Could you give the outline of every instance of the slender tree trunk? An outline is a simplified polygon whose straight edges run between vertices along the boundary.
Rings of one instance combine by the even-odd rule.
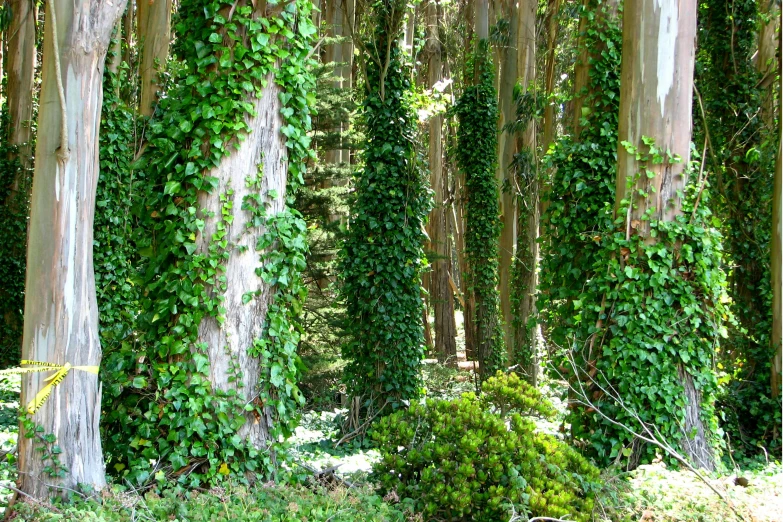
[[[536,314],[536,290],[538,283],[537,275],[539,252],[538,244],[539,218],[539,182],[536,170],[536,122],[531,121],[518,139],[517,147],[518,151],[526,151],[530,156],[530,170],[524,178],[518,179],[517,184],[521,193],[518,198],[518,231],[516,251],[516,272],[515,291],[519,293],[517,307],[514,312],[515,326],[512,332],[514,339],[514,355],[520,360],[525,362],[525,372],[529,380],[534,386],[537,382],[538,368],[537,348],[538,328],[528,329],[528,323]],[[519,76],[525,93],[530,86],[535,84],[536,64],[535,34],[537,1],[533,0],[520,0],[521,19],[518,39],[519,45]]]
[[[764,94],[761,107],[762,120],[767,128],[771,131],[775,126],[775,95],[777,88],[775,80],[778,70],[778,58],[776,54],[779,48],[780,34],[780,5],[778,0],[760,0],[759,5],[759,11],[768,19],[767,23],[762,22],[758,38],[758,52],[756,66],[757,70],[762,76],[760,87]]]
[[[666,159],[660,164],[648,164],[647,168],[655,175],[638,175],[640,168],[634,154],[630,154],[623,145],[619,145],[616,193],[616,210],[624,198],[629,198],[633,204],[629,211],[626,225],[651,243],[657,240],[650,235],[649,219],[642,219],[649,210],[651,220],[672,221],[682,213],[681,195],[687,181],[684,171],[690,158],[691,123],[697,4],[695,0],[630,0],[625,3],[619,129],[618,142],[626,141],[641,147],[643,137],[652,138],[658,150],[682,157],[682,162],[674,163]],[[714,468],[714,457],[701,416],[701,393],[682,362],[679,369],[680,384],[684,391],[686,439],[680,448],[692,462],[709,469]],[[638,194],[642,190],[647,197]]]
[[[771,262],[771,272],[773,299],[773,311],[772,333],[771,337],[773,353],[771,369],[771,397],[777,397],[781,392],[781,375],[783,375],[783,282],[783,145],[783,118],[779,114],[778,129],[779,136],[778,143],[778,151],[774,175],[772,229]],[[783,50],[783,39],[778,40],[779,49]],[[779,92],[783,94],[783,78],[779,86]]]
[[[124,7],[125,1],[109,2],[94,0],[75,3],[65,0],[54,0],[55,12],[47,8],[39,118],[28,248],[23,359],[60,364],[98,366],[102,357],[97,327],[98,313],[95,293],[92,251],[95,196],[98,173],[98,135],[100,124],[104,62],[112,28]],[[58,457],[65,475],[60,478],[50,477],[44,469],[53,463],[36,450],[45,444],[37,434],[32,438],[25,437],[23,425],[19,437],[20,490],[34,497],[44,497],[51,493],[46,483],[73,489],[80,483],[99,489],[105,485],[104,465],[99,429],[101,391],[96,374],[74,370],[54,389],[49,399],[31,419],[43,428],[42,434],[52,434],[62,452]],[[44,385],[45,374],[34,373],[22,378],[21,402],[26,405]],[[59,97],[56,61],[61,71],[63,99]],[[59,52],[55,52],[55,13],[56,17],[56,42]],[[58,490],[59,494],[67,495],[67,490]]]
[[[546,23],[547,29],[547,52],[544,81],[546,102],[543,119],[543,145],[545,153],[554,140],[554,130],[555,108],[554,104],[550,98],[554,90],[554,81],[556,58],[556,45],[559,27],[559,18],[560,0],[549,0]]]
[[[165,65],[168,56],[171,37],[171,22],[172,0],[141,0],[137,7],[137,31],[140,47],[139,73],[140,77],[140,94],[139,113],[145,116],[152,116],[158,99],[157,91],[160,87],[157,80],[159,72]]]
[[[435,317],[435,344],[438,361],[456,365],[456,326],[454,314],[454,298],[449,282],[449,276],[451,265],[451,246],[449,221],[447,217],[446,199],[448,194],[448,180],[443,168],[443,150],[442,137],[443,115],[434,115],[429,121],[429,161],[431,186],[434,192],[435,206],[430,214],[429,232],[434,258],[432,262],[430,297]],[[432,89],[442,78],[441,44],[439,38],[440,21],[437,2],[431,1],[427,7],[428,40],[427,45],[429,77],[429,84]]]
[[[510,1],[509,46],[504,50],[498,96],[499,102],[499,121],[498,160],[496,174],[501,189],[499,198],[502,227],[499,242],[499,283],[500,305],[503,322],[503,330],[506,348],[509,354],[513,353],[514,346],[513,321],[513,314],[511,301],[512,267],[517,236],[517,194],[512,167],[516,146],[516,133],[510,130],[503,131],[504,126],[516,120],[516,105],[514,97],[514,88],[517,82],[519,56],[525,50],[518,46],[520,42],[520,18],[523,12],[520,0]]]
[[[119,19],[116,24],[113,36],[113,40],[111,48],[112,53],[111,60],[107,67],[110,72],[114,74],[118,73],[123,56],[122,53],[122,34],[123,20]]]
[[[123,38],[125,42],[125,48],[123,54],[123,60],[133,72],[132,54],[132,50],[136,45],[134,35],[134,24],[136,9],[136,0],[128,0],[127,4],[127,8],[122,19],[123,27]]]

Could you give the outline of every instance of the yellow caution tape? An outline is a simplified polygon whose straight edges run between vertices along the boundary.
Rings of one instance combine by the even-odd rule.
[[[62,365],[37,361],[21,360],[21,366],[33,366],[28,368],[16,368],[0,370],[0,374],[17,374],[47,371],[55,371],[56,373],[44,380],[47,384],[38,392],[32,401],[27,405],[27,412],[32,415],[44,404],[50,395],[54,387],[61,383],[71,369],[84,371],[95,374],[99,373],[99,366],[73,366],[69,363]]]

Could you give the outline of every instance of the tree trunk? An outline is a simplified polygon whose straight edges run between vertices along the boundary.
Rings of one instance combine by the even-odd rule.
[[[778,58],[776,54],[779,48],[780,12],[780,3],[776,0],[760,0],[759,5],[759,10],[769,21],[765,23],[762,18],[758,39],[758,52],[756,66],[757,70],[762,76],[761,82],[759,86],[763,92],[763,98],[761,106],[761,118],[768,130],[772,130],[775,126],[775,96],[776,90],[775,79],[779,69],[777,62]]]
[[[635,146],[643,146],[643,137],[649,137],[665,157],[666,151],[683,159],[676,164],[666,159],[659,165],[649,161],[646,167],[654,176],[639,175],[640,167],[634,154],[629,153],[621,143],[618,148],[618,165],[616,191],[616,209],[620,208],[622,199],[631,199],[625,230],[633,229],[649,243],[657,241],[650,234],[649,219],[642,219],[649,210],[651,220],[672,221],[682,213],[681,195],[687,181],[684,171],[690,158],[691,123],[697,4],[695,0],[629,0],[625,5],[623,35],[620,112],[618,142],[626,141]],[[679,365],[679,380],[684,392],[685,411],[684,440],[679,449],[696,465],[710,469],[714,468],[714,457],[701,416],[701,393],[683,363]],[[648,197],[640,196],[642,190]]]
[[[554,89],[554,81],[556,57],[556,45],[559,26],[559,18],[560,0],[549,0],[546,25],[547,27],[547,53],[544,79],[546,103],[544,110],[543,123],[543,145],[545,153],[554,140],[554,132],[555,106],[553,102],[550,98]]]
[[[511,169],[516,149],[516,133],[511,130],[502,131],[504,126],[516,120],[516,105],[514,97],[514,88],[517,82],[519,56],[525,49],[519,46],[520,18],[523,14],[520,0],[512,0],[510,4],[509,45],[503,52],[503,60],[500,77],[498,97],[500,113],[498,124],[500,134],[498,142],[498,159],[496,175],[500,188],[500,210],[502,225],[499,242],[499,293],[505,343],[509,355],[514,351],[513,316],[511,300],[512,268],[517,232],[516,184],[514,182],[514,174]]]
[[[248,228],[253,219],[252,210],[243,210],[245,197],[258,193],[258,188],[248,185],[247,178],[256,174],[259,158],[263,158],[261,177],[261,193],[266,196],[266,215],[273,216],[284,210],[287,175],[287,155],[281,132],[282,125],[280,96],[281,90],[270,74],[262,96],[257,99],[246,100],[254,105],[255,115],[247,120],[250,130],[238,149],[225,157],[219,166],[206,174],[220,179],[217,189],[199,194],[199,205],[206,224],[203,233],[197,237],[198,251],[207,254],[214,234],[221,223],[225,223],[220,210],[225,207],[221,197],[231,193],[233,220],[225,238],[232,247],[225,268],[225,290],[222,294],[225,311],[225,321],[222,327],[214,317],[205,317],[199,326],[199,342],[207,345],[210,381],[214,387],[222,391],[235,390],[239,397],[248,402],[257,397],[262,376],[259,358],[249,355],[256,339],[261,338],[268,308],[274,297],[273,287],[256,274],[259,263],[259,253],[255,248],[258,236],[262,233],[257,227]],[[271,424],[271,415],[267,412],[266,418],[257,419],[251,411],[237,434],[258,448],[266,448]],[[253,293],[254,299],[243,305],[243,295]],[[240,379],[235,378],[237,367],[242,369]]]
[[[516,325],[513,331],[515,356],[525,365],[524,370],[531,384],[536,385],[538,372],[537,343],[537,327],[532,330],[528,328],[528,323],[536,314],[536,291],[538,283],[537,270],[538,266],[539,196],[539,183],[536,167],[536,122],[531,121],[518,139],[517,147],[518,151],[526,151],[531,155],[530,170],[523,178],[517,180],[517,184],[521,193],[518,198],[518,231],[516,253],[516,272],[515,291],[519,293],[517,308],[514,312]],[[522,14],[518,39],[519,51],[519,60],[518,69],[524,93],[536,81],[535,32],[537,3],[533,0],[521,0],[520,9]]]
[[[92,254],[95,195],[98,172],[98,134],[100,124],[104,62],[112,29],[126,2],[49,0],[48,6],[55,4],[55,14],[47,8],[39,118],[29,235],[24,334],[22,359],[61,364],[98,366],[101,359]],[[20,489],[35,498],[46,497],[50,492],[48,484],[74,489],[81,483],[99,489],[106,485],[99,427],[101,393],[97,375],[76,369],[69,373],[31,419],[44,430],[32,438],[24,437],[24,422],[19,437]],[[60,477],[50,477],[45,468],[54,462],[37,450],[48,445],[38,436],[52,434],[63,453],[54,456],[60,463],[54,467],[65,473]],[[33,398],[44,384],[47,373],[34,373],[22,378],[21,401],[24,405]],[[59,97],[56,61],[60,66],[64,99]],[[62,489],[59,493],[66,497],[69,491]]]
[[[779,116],[778,137],[778,150],[774,175],[772,229],[771,262],[771,272],[773,301],[772,314],[773,318],[771,338],[772,342],[773,356],[771,367],[771,394],[773,398],[778,397],[781,392],[781,380],[783,361],[783,256],[782,248],[783,242],[783,117]],[[778,40],[779,49],[783,50],[783,39]],[[783,80],[781,80],[779,92],[783,93]]]
[[[157,91],[160,87],[157,80],[159,72],[165,66],[168,56],[171,37],[171,22],[172,0],[141,0],[137,7],[137,33],[140,46],[139,72],[140,78],[140,99],[139,112],[144,116],[152,116],[158,99]]]
[[[430,297],[435,317],[435,344],[438,361],[456,365],[456,326],[454,314],[454,298],[449,282],[449,276],[451,265],[451,245],[449,221],[446,214],[447,210],[446,201],[448,193],[448,178],[443,171],[443,151],[442,136],[443,116],[439,114],[431,117],[429,123],[429,161],[431,186],[434,192],[435,206],[430,214],[430,236],[434,258],[432,262]],[[439,37],[440,20],[438,10],[440,5],[432,0],[427,7],[428,39],[427,45],[429,77],[429,83],[431,88],[442,79],[441,47]]]
[[[127,9],[123,17],[123,36],[125,43],[125,48],[123,54],[123,60],[133,72],[132,54],[132,50],[135,46],[134,29],[134,24],[136,9],[136,0],[128,0],[127,4]]]

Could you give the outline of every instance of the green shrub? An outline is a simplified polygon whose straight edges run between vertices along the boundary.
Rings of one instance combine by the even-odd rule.
[[[514,374],[506,376],[499,372],[483,384],[481,399],[469,392],[454,401],[430,400],[381,419],[371,435],[380,448],[382,458],[373,471],[384,492],[396,492],[401,498],[412,498],[426,519],[492,521],[507,520],[513,512],[524,512],[532,516],[569,517],[578,521],[589,521],[593,507],[593,487],[598,477],[598,470],[567,445],[551,436],[536,432],[534,422],[519,413],[552,417],[554,407]]]

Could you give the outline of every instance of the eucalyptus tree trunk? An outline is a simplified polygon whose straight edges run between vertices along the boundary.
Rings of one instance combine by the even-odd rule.
[[[262,195],[266,215],[271,217],[285,211],[288,168],[288,155],[282,130],[283,125],[281,96],[284,90],[275,81],[274,72],[265,78],[266,85],[260,96],[247,95],[243,101],[253,106],[246,119],[248,130],[236,149],[223,157],[219,164],[204,175],[218,178],[217,188],[199,193],[198,206],[204,216],[205,228],[196,238],[197,252],[207,255],[214,242],[213,236],[228,222],[232,225],[225,228],[228,252],[225,264],[225,282],[222,290],[215,286],[208,288],[209,293],[220,294],[225,313],[222,325],[215,317],[205,316],[199,325],[197,342],[206,344],[209,363],[209,380],[213,387],[224,392],[232,391],[248,403],[257,400],[262,381],[268,377],[263,372],[261,358],[251,354],[255,340],[262,338],[269,308],[274,303],[276,292],[274,283],[266,282],[258,273],[260,252],[255,247],[265,225],[253,224],[258,219],[253,209],[244,204],[247,199]],[[255,412],[245,413],[246,421],[236,433],[239,437],[259,449],[268,447],[274,412],[264,407],[264,418],[256,417]],[[222,213],[227,199],[232,203],[230,221]],[[260,17],[266,15],[267,4],[259,3],[256,9]],[[246,181],[258,175],[260,188]],[[254,296],[248,303],[246,295]],[[237,377],[237,368],[242,370]]]
[[[618,142],[626,141],[635,146],[642,146],[644,137],[652,138],[658,149],[681,157],[683,161],[675,163],[666,158],[660,163],[651,162],[645,165],[652,175],[638,175],[641,169],[635,155],[619,144],[615,210],[620,209],[620,202],[627,197],[631,201],[625,223],[626,230],[634,229],[648,244],[658,240],[650,234],[650,220],[673,221],[682,214],[682,192],[687,182],[685,170],[690,158],[691,124],[697,5],[696,0],[627,0],[624,13],[620,108]],[[708,440],[708,427],[703,424],[701,405],[702,396],[684,362],[679,362],[678,379],[683,389],[684,415],[684,435],[679,448],[696,465],[710,469],[714,468],[714,456]]]
[[[456,326],[454,312],[454,298],[449,281],[451,265],[451,253],[450,222],[447,218],[448,176],[445,175],[443,167],[443,147],[442,138],[443,116],[439,114],[431,117],[429,123],[429,153],[430,181],[434,194],[435,205],[430,214],[429,233],[434,256],[430,278],[430,299],[434,311],[435,345],[438,361],[456,365]],[[438,2],[432,0],[427,6],[427,19],[428,39],[427,44],[429,83],[432,89],[442,78],[441,46],[439,36],[440,19]]]
[[[511,299],[512,275],[512,267],[517,236],[517,193],[512,166],[516,148],[516,133],[512,130],[503,130],[505,126],[516,120],[516,105],[514,97],[514,88],[517,82],[519,56],[524,52],[524,48],[520,47],[520,18],[523,12],[520,0],[510,0],[509,44],[502,53],[502,66],[500,76],[498,96],[499,104],[499,122],[498,159],[496,175],[500,187],[499,200],[502,225],[499,242],[499,283],[500,305],[503,322],[503,332],[507,351],[510,355],[514,350],[513,315]]]
[[[140,79],[140,92],[139,113],[145,116],[151,116],[157,103],[159,86],[158,81],[159,70],[164,67],[168,57],[171,38],[171,22],[172,0],[141,0],[137,7],[137,32],[140,49],[139,71]]]
[[[783,118],[779,114],[778,129],[778,150],[774,175],[771,256],[771,274],[773,299],[772,316],[773,316],[771,337],[773,353],[771,368],[771,397],[777,397],[781,392],[781,376],[783,374],[783,250]],[[779,49],[783,50],[783,39],[778,39]],[[783,78],[778,87],[783,94]]]
[[[123,10],[125,2],[51,0],[47,3],[38,130],[29,232],[24,333],[22,359],[60,364],[99,366],[101,358],[92,253],[95,196],[98,173],[98,135],[100,127],[104,62],[113,26]],[[52,492],[46,483],[75,490],[80,483],[100,490],[105,484],[104,464],[99,429],[101,392],[97,374],[74,370],[69,373],[31,419],[44,430],[30,438],[24,437],[24,422],[19,437],[20,490],[34,497],[44,497]],[[61,477],[50,477],[45,469],[54,463],[38,450],[46,445],[39,435],[53,435],[60,449],[58,470],[65,472]],[[35,396],[44,384],[45,373],[33,373],[22,378],[21,403],[25,404]],[[67,495],[67,489],[59,489],[58,494]]]
[[[554,140],[555,117],[554,104],[549,98],[552,94],[554,90],[554,81],[556,58],[556,45],[559,27],[559,18],[560,0],[549,0],[548,4],[546,25],[547,29],[547,51],[544,80],[546,103],[544,110],[543,121],[543,146],[545,152]]]
[[[530,155],[529,172],[519,172],[517,184],[521,192],[518,198],[518,215],[514,286],[517,293],[516,308],[513,312],[515,323],[513,334],[514,354],[520,362],[524,362],[524,369],[530,383],[536,385],[538,372],[537,343],[537,327],[529,328],[528,323],[536,314],[536,289],[538,285],[537,273],[539,257],[538,237],[539,227],[539,181],[536,168],[536,125],[533,119],[517,138],[517,150],[526,152]],[[520,24],[517,41],[519,50],[518,70],[524,94],[536,81],[536,16],[537,2],[533,0],[520,0]]]
[[[779,0],[760,0],[759,5],[759,11],[767,21],[762,20],[758,38],[758,52],[756,64],[757,71],[762,75],[760,86],[763,93],[761,112],[762,119],[767,129],[772,130],[775,126],[775,96],[777,89],[775,80],[779,70],[777,52],[779,48],[781,15]]]

